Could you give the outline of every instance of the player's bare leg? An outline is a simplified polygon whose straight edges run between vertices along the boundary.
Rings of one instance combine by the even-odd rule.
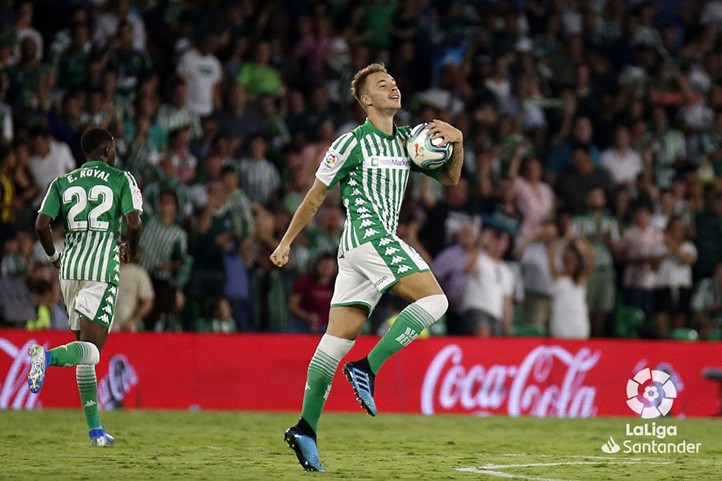
[[[295,452],[300,463],[306,470],[324,471],[319,458],[316,442],[316,434],[318,423],[323,407],[330,392],[332,380],[340,360],[349,352],[358,336],[363,328],[368,313],[366,308],[359,305],[331,307],[328,328],[321,340],[309,364],[301,417],[298,424],[288,429],[285,434],[285,440]]]
[[[412,273],[402,278],[391,288],[392,292],[402,298],[411,302],[398,316],[394,323],[364,359],[347,363],[344,367],[344,373],[351,384],[361,405],[371,416],[375,416],[377,410],[373,397],[375,376],[379,371],[384,362],[392,355],[409,344],[426,328],[442,317],[448,307],[448,301],[437,281],[430,271]]]

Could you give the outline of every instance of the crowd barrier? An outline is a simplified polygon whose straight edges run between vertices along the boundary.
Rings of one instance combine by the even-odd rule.
[[[702,369],[722,365],[722,342],[697,342],[626,340],[568,341],[538,338],[420,338],[389,360],[376,381],[376,399],[380,412],[439,414],[443,413],[577,417],[604,416],[637,416],[627,405],[627,381],[646,366],[669,374],[678,394],[672,405],[671,415],[706,416],[717,414],[717,384],[702,377]],[[97,369],[100,405],[105,409],[123,408],[297,411],[301,407],[307,364],[320,338],[308,335],[143,333],[137,334],[111,333]],[[36,341],[50,348],[73,340],[70,332],[0,330],[0,409],[75,407],[79,404],[74,369],[52,367],[40,395],[30,395],[26,383],[29,361],[26,349]],[[359,411],[351,391],[338,370],[326,408],[332,411]],[[362,357],[379,338],[361,337],[347,358]]]

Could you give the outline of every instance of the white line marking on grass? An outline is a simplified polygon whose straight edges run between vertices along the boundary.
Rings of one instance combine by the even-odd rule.
[[[561,462],[531,463],[497,464],[490,463],[482,466],[474,467],[457,467],[455,471],[482,474],[512,479],[520,479],[530,481],[574,481],[555,478],[548,478],[530,475],[516,474],[498,470],[503,469],[512,469],[517,468],[540,467],[567,466],[586,465],[596,465],[600,463],[599,461],[563,461]],[[605,463],[614,464],[657,464],[662,465],[674,463],[671,461],[652,462],[639,459],[616,460],[604,458],[597,456],[596,458],[603,458]]]

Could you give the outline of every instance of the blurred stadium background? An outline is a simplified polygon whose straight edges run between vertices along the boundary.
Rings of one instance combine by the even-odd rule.
[[[293,248],[290,268],[276,270],[267,259],[312,180],[317,165],[333,139],[363,121],[363,112],[347,91],[354,72],[372,61],[384,61],[402,91],[404,108],[396,119],[406,125],[441,117],[459,127],[466,137],[463,181],[447,190],[420,175],[412,178],[397,232],[429,261],[452,302],[449,313],[434,329],[392,360],[379,381],[379,402],[384,412],[525,415],[560,417],[635,416],[626,405],[626,380],[645,367],[670,373],[679,393],[671,413],[676,418],[719,415],[722,298],[722,0],[696,0],[334,1],[41,0],[33,2],[0,1],[0,409],[74,407],[78,403],[71,372],[54,371],[40,397],[31,398],[25,386],[26,348],[34,340],[51,345],[70,340],[56,274],[35,239],[31,224],[49,181],[83,162],[78,138],[88,125],[108,128],[118,141],[119,164],[137,177],[146,198],[141,258],[123,268],[116,321],[98,370],[103,408],[206,409],[297,411],[307,362],[325,326],[335,271],[334,256],[345,216],[336,190]],[[549,264],[586,245],[594,250],[590,278],[572,292],[551,279]],[[473,297],[502,307],[489,314],[504,326],[504,337],[484,338],[465,322]],[[404,305],[387,295],[370,318],[358,351],[370,346]],[[477,254],[510,273],[508,281],[469,278],[462,270],[467,258]],[[330,411],[355,411],[353,399],[341,383],[329,400]],[[181,345],[193,364],[173,360]],[[611,432],[593,439],[594,453]],[[523,436],[509,443],[526,450]],[[62,225],[57,225],[58,249],[62,244]]]

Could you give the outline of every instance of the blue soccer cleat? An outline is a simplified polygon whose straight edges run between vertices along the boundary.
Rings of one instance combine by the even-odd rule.
[[[378,413],[373,396],[374,390],[374,380],[372,375],[368,372],[360,367],[358,361],[348,362],[344,367],[343,371],[347,379],[350,383],[362,408],[366,410],[369,415],[374,416]]]
[[[100,426],[102,427],[91,429],[89,430],[90,444],[91,446],[108,447],[114,445],[114,438],[109,434],[105,431],[104,427]]]
[[[28,352],[31,359],[31,368],[28,377],[28,384],[29,390],[33,393],[37,393],[41,390],[44,380],[46,374],[48,357],[45,350],[42,346],[36,344],[30,347]]]
[[[309,435],[303,434],[295,425],[285,431],[284,438],[288,444],[294,451],[302,467],[307,471],[312,471],[325,472],[325,468],[321,464],[315,439]]]

